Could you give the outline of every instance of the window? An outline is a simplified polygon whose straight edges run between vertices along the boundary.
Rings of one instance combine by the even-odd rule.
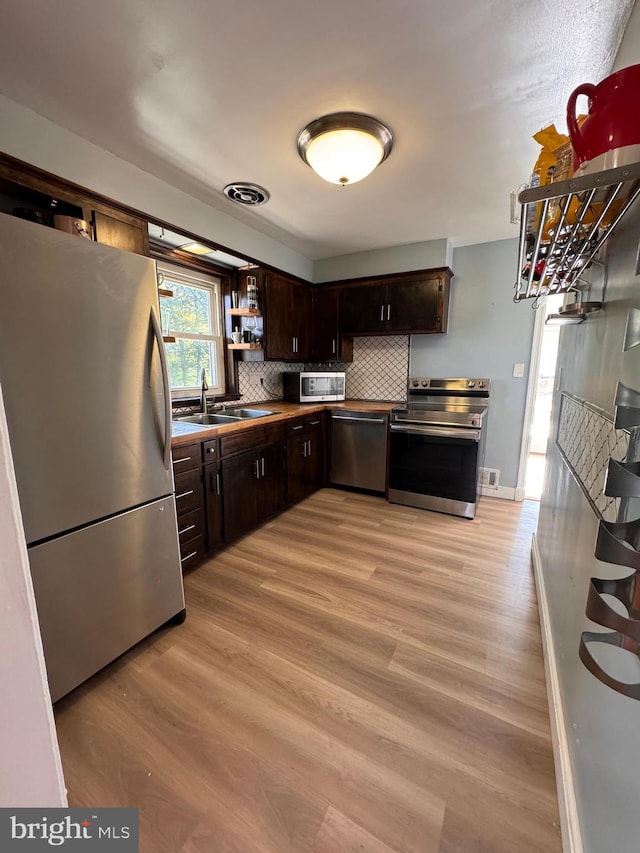
[[[206,371],[207,383],[211,392],[220,394],[224,393],[223,343],[221,326],[219,289],[221,280],[217,277],[158,262],[158,271],[162,276],[162,287],[173,291],[173,298],[160,298],[160,304],[163,334],[177,338],[175,342],[165,344],[172,392],[177,396],[200,391],[202,368]]]

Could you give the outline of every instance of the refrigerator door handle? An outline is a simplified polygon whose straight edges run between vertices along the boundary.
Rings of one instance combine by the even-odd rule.
[[[171,435],[172,431],[171,412],[171,401],[169,377],[168,365],[165,352],[162,331],[154,307],[151,307],[151,324],[158,348],[160,360],[163,384],[164,404],[164,419],[165,423],[164,436],[164,468],[169,471],[171,464]]]

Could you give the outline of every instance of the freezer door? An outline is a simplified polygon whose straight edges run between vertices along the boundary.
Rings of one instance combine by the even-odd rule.
[[[28,549],[49,684],[54,702],[133,646],[184,608],[182,577],[175,517],[175,502],[172,496]]]
[[[166,427],[166,392],[161,369],[158,335],[153,332],[152,312],[157,312],[156,264],[151,260],[0,213],[0,374],[27,542],[32,543],[100,519],[173,492],[171,465],[165,467]]]

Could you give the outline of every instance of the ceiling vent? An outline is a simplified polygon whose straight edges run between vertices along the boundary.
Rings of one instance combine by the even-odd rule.
[[[269,200],[270,196],[269,192],[265,189],[255,184],[254,183],[231,183],[224,187],[223,191],[226,196],[233,201],[239,204],[253,206],[258,206],[264,204]]]

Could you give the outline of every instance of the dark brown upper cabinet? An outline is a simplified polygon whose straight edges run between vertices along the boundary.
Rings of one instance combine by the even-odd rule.
[[[295,361],[308,361],[311,357],[312,298],[309,286],[279,274],[268,272],[265,276],[264,284],[265,342],[265,359],[270,360]]]
[[[97,242],[137,254],[149,255],[148,241],[148,231],[146,222],[116,211],[108,211],[102,210],[92,210],[92,221],[94,229],[94,235]]]
[[[404,274],[379,277],[344,283],[341,287],[339,313],[340,331],[344,335],[411,333],[442,333],[447,331],[450,281],[453,274],[448,267]]]
[[[322,362],[343,361],[353,361],[352,339],[343,339],[340,334],[339,325],[339,289],[321,286],[314,289],[313,295],[312,328],[312,360]]]

